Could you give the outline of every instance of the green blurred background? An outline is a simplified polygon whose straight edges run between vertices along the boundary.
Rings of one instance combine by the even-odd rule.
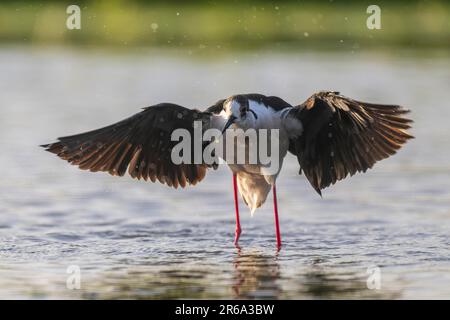
[[[299,50],[380,50],[389,51],[393,48],[431,50],[448,54],[450,46],[450,1],[444,1],[238,1],[126,1],[122,0],[96,1],[1,1],[0,8],[0,44],[52,45],[64,45],[93,47],[133,48],[144,47],[187,48],[191,54],[201,53],[218,54],[236,49]],[[66,25],[68,4],[79,4],[82,14],[82,30],[67,30]],[[382,30],[369,30],[366,26],[367,8],[371,3],[381,6]]]

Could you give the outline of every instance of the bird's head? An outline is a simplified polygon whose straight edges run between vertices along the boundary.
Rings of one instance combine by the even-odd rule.
[[[224,108],[225,114],[227,121],[223,129],[224,133],[231,125],[235,124],[235,127],[240,128],[245,130],[250,128],[254,128],[258,117],[255,111],[251,110],[249,106],[249,102],[248,98],[242,95],[236,95],[227,99],[224,103]]]

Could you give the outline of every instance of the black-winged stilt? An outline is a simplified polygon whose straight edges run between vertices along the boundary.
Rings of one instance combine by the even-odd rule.
[[[258,94],[240,94],[221,100],[203,112],[168,103],[163,103],[149,107],[131,117],[106,127],[80,134],[58,138],[58,142],[42,145],[49,151],[83,170],[108,172],[112,175],[123,176],[127,171],[134,178],[161,182],[172,187],[194,185],[203,179],[208,168],[217,168],[217,162],[195,161],[174,162],[172,152],[178,143],[171,138],[175,129],[183,129],[195,137],[196,120],[203,124],[202,131],[216,128],[226,141],[225,131],[251,130],[277,130],[278,147],[277,160],[278,166],[275,171],[268,171],[266,166],[258,160],[252,164],[247,159],[241,164],[224,157],[233,173],[234,198],[236,214],[235,243],[237,247],[241,229],[239,215],[238,190],[246,204],[253,211],[264,203],[271,188],[273,193],[277,248],[281,247],[276,188],[276,180],[287,152],[293,153],[298,159],[301,170],[317,193],[321,194],[321,190],[348,176],[369,169],[378,161],[393,155],[411,136],[406,132],[412,121],[404,116],[408,111],[397,105],[385,105],[360,102],[341,95],[337,92],[323,91],[313,95],[302,104],[294,106],[277,97]],[[213,142],[202,140],[198,151],[203,152]],[[188,159],[193,159],[196,149],[194,145]],[[249,151],[248,142],[244,140],[244,152]]]

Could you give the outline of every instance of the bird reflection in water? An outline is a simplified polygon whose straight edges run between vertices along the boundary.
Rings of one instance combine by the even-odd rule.
[[[279,297],[281,290],[277,283],[280,276],[280,270],[276,255],[274,256],[266,255],[259,251],[254,251],[244,252],[239,249],[233,263],[235,271],[234,271],[232,288],[235,298],[249,299],[253,298],[264,299],[274,299]]]
[[[364,268],[344,268],[338,265],[322,265],[323,259],[311,259],[305,264],[298,265],[299,269],[294,279],[290,275],[282,274],[277,254],[273,255],[263,253],[259,251],[243,252],[239,250],[233,262],[234,270],[232,290],[234,298],[243,299],[350,299],[360,298],[395,299],[401,297],[401,291],[393,288],[381,290],[369,290],[366,285],[366,274]]]

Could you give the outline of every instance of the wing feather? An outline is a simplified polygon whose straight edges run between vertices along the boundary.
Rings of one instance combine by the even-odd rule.
[[[289,150],[297,156],[301,169],[315,190],[320,194],[322,189],[358,172],[363,172],[372,167],[375,163],[396,153],[409,139],[414,138],[407,131],[411,126],[412,120],[403,116],[410,111],[396,105],[385,105],[362,102],[345,97],[336,92],[323,91],[315,94],[302,104],[293,108],[293,115],[301,121],[304,127],[302,135],[290,142]]]
[[[55,155],[84,170],[107,172],[112,175],[123,176],[127,171],[132,178],[148,180],[162,183],[175,188],[194,185],[203,179],[209,166],[205,164],[187,164],[175,165],[171,159],[171,150],[177,142],[171,140],[172,131],[178,128],[187,129],[193,136],[193,126],[194,120],[208,121],[210,114],[188,109],[174,104],[165,103],[146,108],[142,111],[124,120],[106,127],[75,135],[58,138],[57,142],[42,146]]]

